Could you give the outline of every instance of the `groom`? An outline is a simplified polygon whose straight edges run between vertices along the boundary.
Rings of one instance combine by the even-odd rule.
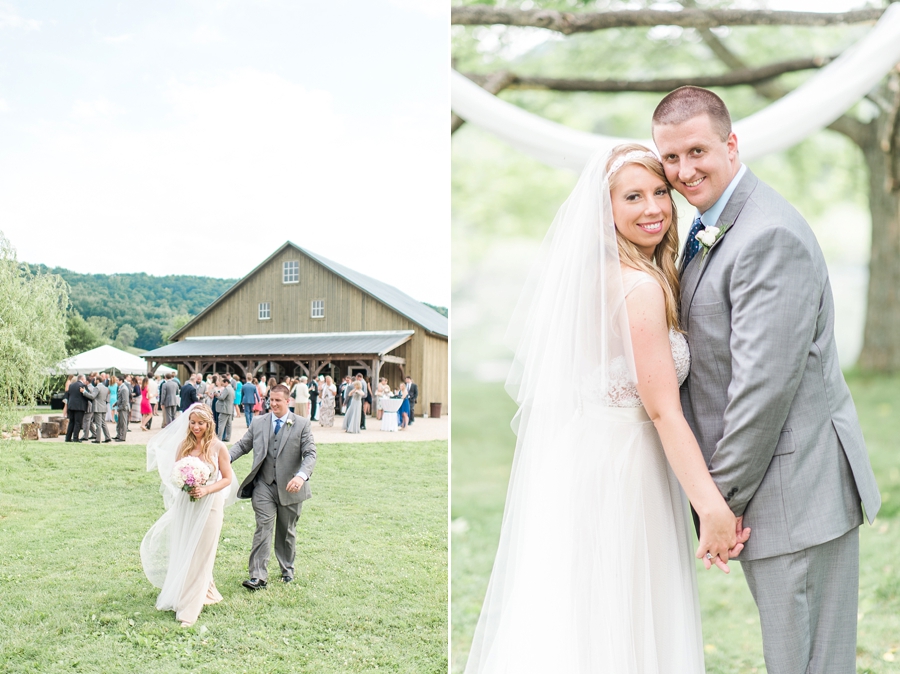
[[[308,482],[316,462],[316,450],[308,419],[289,412],[288,405],[290,394],[286,386],[278,385],[269,390],[271,412],[254,418],[248,430],[229,451],[232,462],[253,449],[253,466],[238,490],[238,498],[251,498],[257,524],[249,560],[249,579],[242,584],[250,590],[257,590],[266,586],[268,574],[267,567],[272,545],[273,529],[275,534],[275,554],[280,566],[283,583],[293,582],[296,545],[296,523],[299,517],[303,501],[311,497]]]
[[[692,369],[682,389],[683,412],[696,436],[716,484],[742,525],[753,529],[739,559],[760,613],[766,666],[769,674],[855,672],[859,552],[858,528],[862,522],[861,501],[871,524],[881,501],[851,396],[841,373],[834,338],[834,308],[826,264],[813,233],[800,214],[740,162],[737,141],[725,103],[710,91],[684,86],[662,99],[653,116],[653,135],[669,181],[698,211],[684,248],[681,284],[681,323],[690,344]]]

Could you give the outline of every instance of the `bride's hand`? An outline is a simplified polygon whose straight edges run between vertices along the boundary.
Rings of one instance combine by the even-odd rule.
[[[730,572],[727,563],[731,552],[735,550],[738,544],[742,545],[736,533],[736,517],[723,501],[716,509],[700,517],[700,538],[696,556],[703,561],[707,571],[714,564],[726,573]],[[737,549],[736,554],[741,550]]]
[[[197,486],[190,490],[189,495],[195,499],[199,499],[208,494],[208,489],[201,486]]]

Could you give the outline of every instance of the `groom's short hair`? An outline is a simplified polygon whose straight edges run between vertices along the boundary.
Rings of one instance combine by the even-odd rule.
[[[725,142],[732,131],[731,118],[727,107],[720,97],[711,91],[703,88],[692,86],[683,86],[671,92],[660,101],[652,117],[652,126],[675,124],[680,124],[703,114],[708,115],[713,127]]]
[[[287,386],[282,384],[278,384],[270,389],[270,395],[276,393],[276,392],[281,393],[284,398],[287,399],[290,397],[290,391]]]

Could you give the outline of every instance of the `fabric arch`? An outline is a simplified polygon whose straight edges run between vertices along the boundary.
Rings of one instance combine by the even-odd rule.
[[[860,100],[887,73],[900,61],[900,3],[890,5],[872,29],[854,45],[792,92],[760,111],[734,124],[743,160],[750,161],[788,148],[829,125]],[[625,142],[639,142],[653,148],[652,140],[611,137],[577,130],[530,113],[489,93],[457,72],[451,71],[451,106],[453,111],[468,122],[486,130],[516,148],[551,166],[581,172],[591,155]]]

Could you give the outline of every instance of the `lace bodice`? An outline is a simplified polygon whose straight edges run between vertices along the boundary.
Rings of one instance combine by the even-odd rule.
[[[604,403],[606,407],[629,408],[641,407],[642,403],[635,384],[630,374],[624,356],[619,356],[610,362],[609,373],[609,385],[604,397]],[[690,370],[690,355],[687,341],[684,335],[670,328],[669,338],[679,386],[686,380]]]
[[[643,406],[628,364],[623,356],[617,356],[610,361],[608,372],[608,386],[602,391],[603,383],[601,374],[598,369],[597,376],[591,376],[588,385],[588,399],[602,404],[607,407],[626,408],[637,408]],[[690,352],[685,336],[671,328],[668,334],[679,387],[686,379],[690,370]],[[625,296],[629,295],[634,289],[645,283],[656,283],[655,279],[645,272],[634,270],[625,270],[622,276]]]

